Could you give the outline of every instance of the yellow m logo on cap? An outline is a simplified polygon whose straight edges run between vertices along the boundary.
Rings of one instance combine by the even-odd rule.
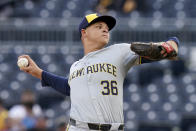
[[[86,18],[88,22],[89,23],[94,20],[94,19],[98,17],[97,14],[89,14],[91,15],[87,15]]]

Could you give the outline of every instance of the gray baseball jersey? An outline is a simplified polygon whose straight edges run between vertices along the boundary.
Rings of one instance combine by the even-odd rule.
[[[81,59],[72,64],[70,70],[69,83],[71,91],[71,106],[70,117],[76,120],[84,122],[97,123],[124,123],[123,108],[123,85],[124,79],[129,69],[133,66],[139,63],[139,56],[130,50],[130,44],[122,43],[124,44],[117,44],[92,52],[91,52],[86,55]]]

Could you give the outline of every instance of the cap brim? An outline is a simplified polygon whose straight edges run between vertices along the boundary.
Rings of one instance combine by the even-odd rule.
[[[94,20],[89,23],[89,26],[97,22],[101,21],[106,23],[110,31],[114,26],[115,26],[116,22],[115,18],[111,16],[100,16],[94,19]]]

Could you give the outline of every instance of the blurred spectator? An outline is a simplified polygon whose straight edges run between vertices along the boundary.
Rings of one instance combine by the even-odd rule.
[[[7,130],[6,121],[8,117],[8,111],[4,108],[2,100],[0,98],[0,131],[6,131]]]
[[[117,15],[124,16],[128,16],[128,14],[129,14],[136,9],[138,9],[136,10],[145,14],[148,9],[150,8],[145,1],[141,0],[99,0],[96,7],[96,11],[101,14],[106,14],[108,11],[113,10],[119,14]]]
[[[36,128],[38,130],[40,130],[45,131],[47,127],[46,124],[46,118],[44,117],[40,117],[37,119]]]
[[[67,124],[63,122],[62,122],[58,125],[57,130],[58,131],[65,131],[67,127]]]
[[[42,111],[40,106],[35,103],[36,101],[35,96],[33,92],[29,90],[27,90],[23,92],[21,98],[21,103],[20,105],[16,105],[11,108],[9,112],[9,116],[12,120],[13,128],[16,130],[31,129],[36,127],[37,118],[41,116],[42,116]]]
[[[59,131],[65,131],[67,127],[67,124],[69,120],[64,116],[61,116],[55,119],[56,130]]]
[[[137,4],[135,0],[125,0],[124,5],[123,3],[122,11],[125,13],[130,13],[131,12],[136,8]]]
[[[125,14],[129,13],[135,9],[137,5],[136,1],[134,0],[114,0],[116,1],[112,0],[99,0],[99,1],[96,7],[96,11],[101,14],[105,14],[110,10],[114,10],[120,13]]]
[[[100,14],[104,14],[108,11],[108,7],[112,5],[113,1],[114,0],[99,0],[99,2],[96,8],[96,9]]]
[[[0,130],[1,131],[14,131],[16,130],[12,130],[12,119],[8,117],[5,119],[5,130]]]
[[[27,130],[28,131],[48,131],[46,122],[46,118],[44,117],[38,117],[36,120],[36,122],[35,127]],[[64,131],[65,131],[65,130],[64,129]]]

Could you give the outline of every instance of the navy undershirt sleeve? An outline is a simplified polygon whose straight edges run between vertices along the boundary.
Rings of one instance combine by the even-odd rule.
[[[42,86],[49,86],[53,88],[57,91],[63,94],[63,95],[70,96],[70,87],[68,83],[68,79],[64,77],[58,76],[48,72],[44,71],[42,73],[42,78],[41,82]]]
[[[178,38],[176,37],[171,37],[166,41],[170,41],[170,40],[175,42],[179,47],[180,43],[180,42]]]
[[[146,58],[142,57],[140,57],[140,64],[147,63],[149,63],[157,61],[158,60],[150,60]],[[174,41],[179,47],[180,42],[178,38],[176,37],[171,37],[166,41]]]

